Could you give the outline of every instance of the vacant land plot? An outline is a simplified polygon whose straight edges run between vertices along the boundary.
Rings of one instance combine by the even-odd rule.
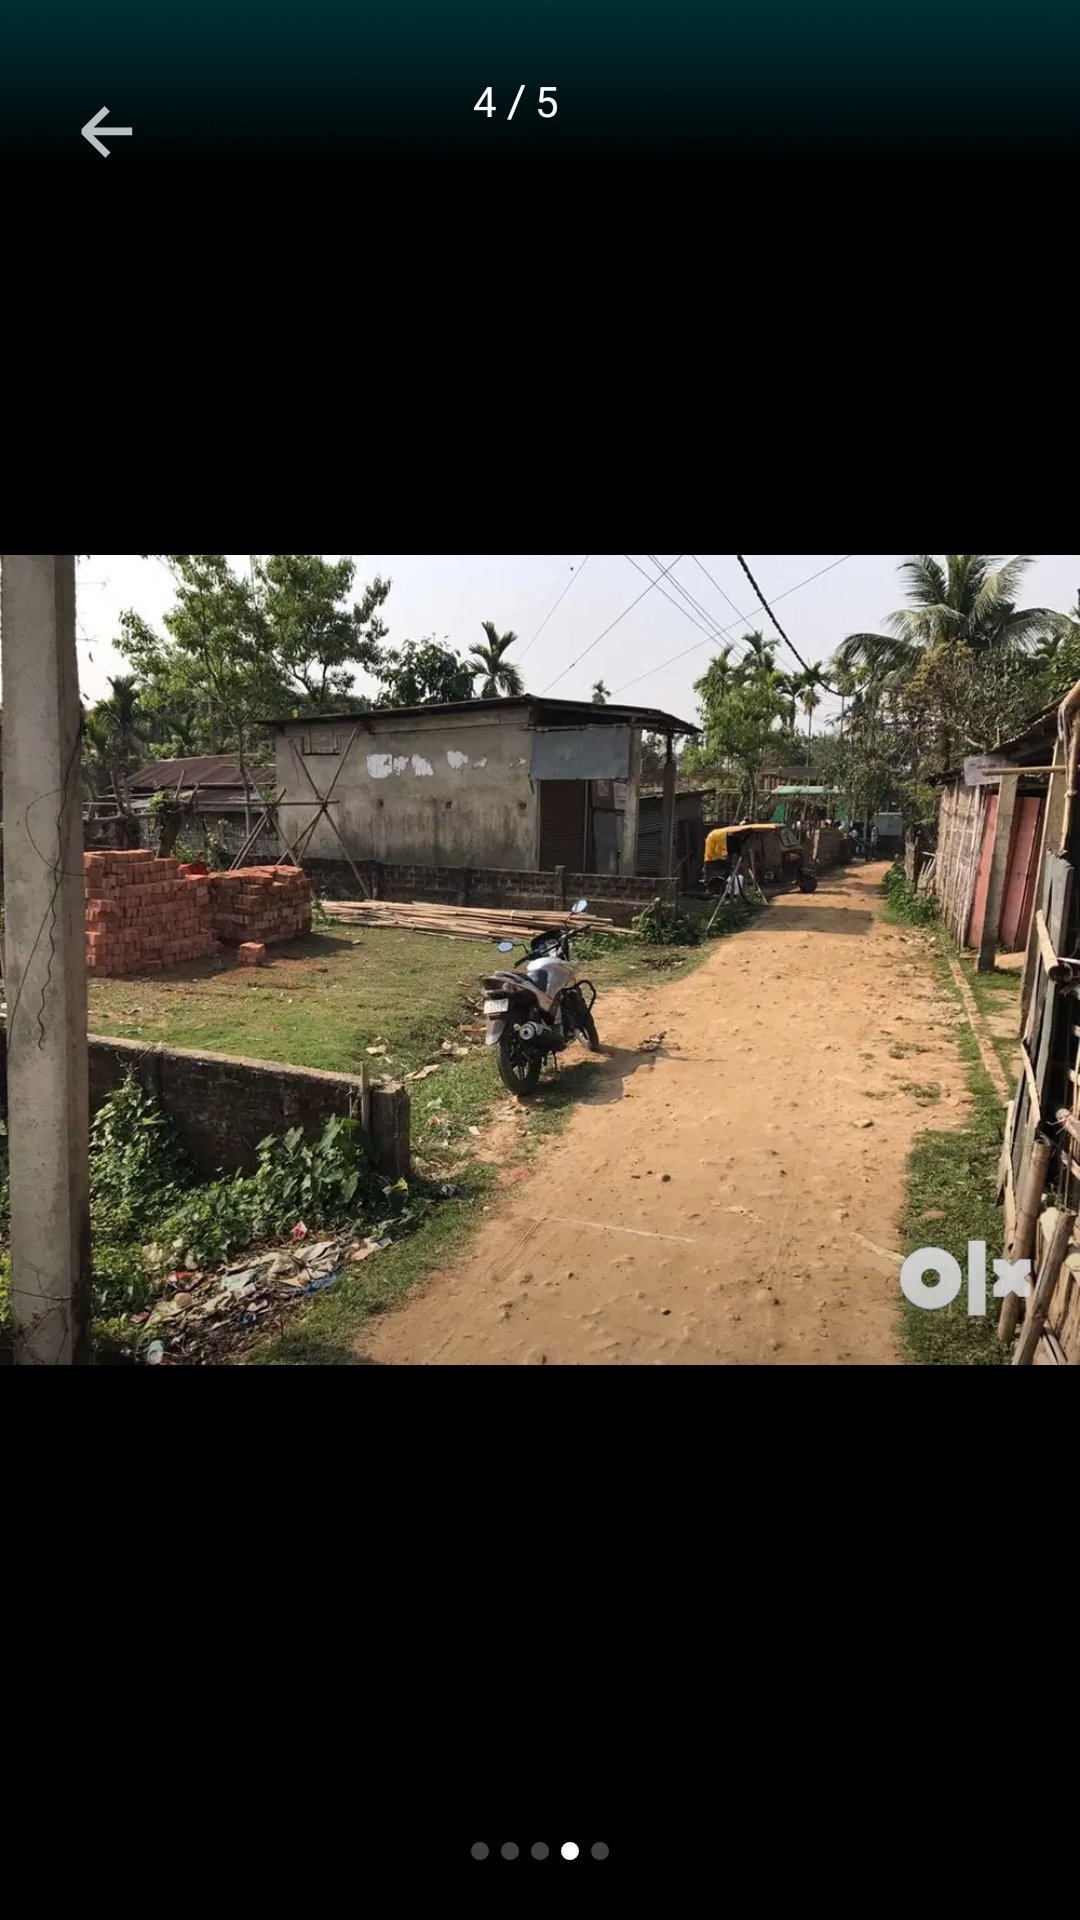
[[[474,1008],[481,974],[506,961],[483,943],[396,930],[336,928],[271,949],[264,969],[239,968],[232,957],[197,963],[168,975],[94,981],[90,988],[90,1028],[95,1033],[263,1059],[331,1071],[410,1071],[424,1062],[437,1044],[465,1022],[480,1028]],[[704,949],[649,948],[624,940],[617,949],[588,953],[587,970],[601,994],[612,985],[681,975],[703,956]]]

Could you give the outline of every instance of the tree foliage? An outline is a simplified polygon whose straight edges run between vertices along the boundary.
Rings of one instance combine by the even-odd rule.
[[[331,564],[316,555],[253,556],[248,578],[235,575],[224,555],[160,555],[172,574],[177,596],[159,632],[134,611],[122,615],[119,647],[141,677],[143,702],[155,719],[160,747],[179,744],[179,753],[236,751],[243,765],[261,734],[260,723],[277,714],[300,715],[371,704],[351,691],[355,671],[379,668],[386,629],[377,614],[391,588],[378,577],[349,605],[356,567],[350,557]]]
[[[775,667],[773,649],[758,636],[746,635],[744,655],[735,658],[732,647],[720,648],[702,677],[695,684],[705,736],[704,742],[687,748],[682,761],[688,771],[716,778],[718,785],[733,774],[741,790],[746,817],[752,817],[757,804],[757,779],[767,759],[775,759],[791,750],[789,727],[790,695]]]
[[[385,654],[377,672],[383,701],[390,706],[416,706],[425,704],[465,701],[472,697],[473,669],[455,652],[435,642],[434,636],[429,636],[420,642],[407,641],[398,652]]]
[[[486,636],[485,643],[475,643],[470,650],[469,659],[474,677],[481,680],[478,696],[485,699],[503,696],[518,696],[524,692],[524,683],[518,670],[505,657],[512,646],[517,644],[518,636],[512,630],[500,635],[491,621],[482,621],[482,626]]]
[[[1021,555],[1004,563],[990,555],[919,555],[906,560],[900,570],[909,602],[886,619],[884,633],[850,633],[840,645],[830,671],[841,696],[836,780],[858,819],[900,801],[910,820],[931,820],[940,795],[934,779],[969,755],[990,750],[1019,730],[1032,714],[1053,703],[1080,675],[1080,624],[1075,616],[1019,604],[1029,560]]]

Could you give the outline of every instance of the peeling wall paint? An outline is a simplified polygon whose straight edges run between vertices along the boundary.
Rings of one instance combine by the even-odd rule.
[[[448,720],[434,715],[391,727],[372,715],[373,734],[355,745],[335,787],[332,818],[352,857],[436,867],[484,864],[501,870],[534,869],[538,858],[537,802],[529,774],[532,733],[514,716],[499,714]],[[299,802],[291,824],[298,831],[311,824],[314,829],[309,851],[315,859],[334,859],[341,847],[328,820],[318,821],[310,790],[297,768],[290,743],[302,730],[297,727],[282,730],[277,743],[278,781],[289,799]]]

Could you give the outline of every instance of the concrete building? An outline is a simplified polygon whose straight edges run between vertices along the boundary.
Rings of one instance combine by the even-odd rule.
[[[353,861],[387,866],[576,873],[633,876],[637,871],[641,738],[645,730],[668,741],[664,848],[672,847],[675,794],[674,739],[699,732],[692,724],[659,710],[523,696],[420,707],[268,721],[276,740],[276,786],[291,804],[284,815],[291,840],[302,834],[318,812],[318,796],[328,796],[331,818],[317,821],[304,860],[340,862],[344,848]],[[660,872],[671,872],[662,854]]]

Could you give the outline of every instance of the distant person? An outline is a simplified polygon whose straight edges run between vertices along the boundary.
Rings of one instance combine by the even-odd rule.
[[[879,832],[876,822],[870,826],[869,843],[871,857],[875,856],[878,846]]]

